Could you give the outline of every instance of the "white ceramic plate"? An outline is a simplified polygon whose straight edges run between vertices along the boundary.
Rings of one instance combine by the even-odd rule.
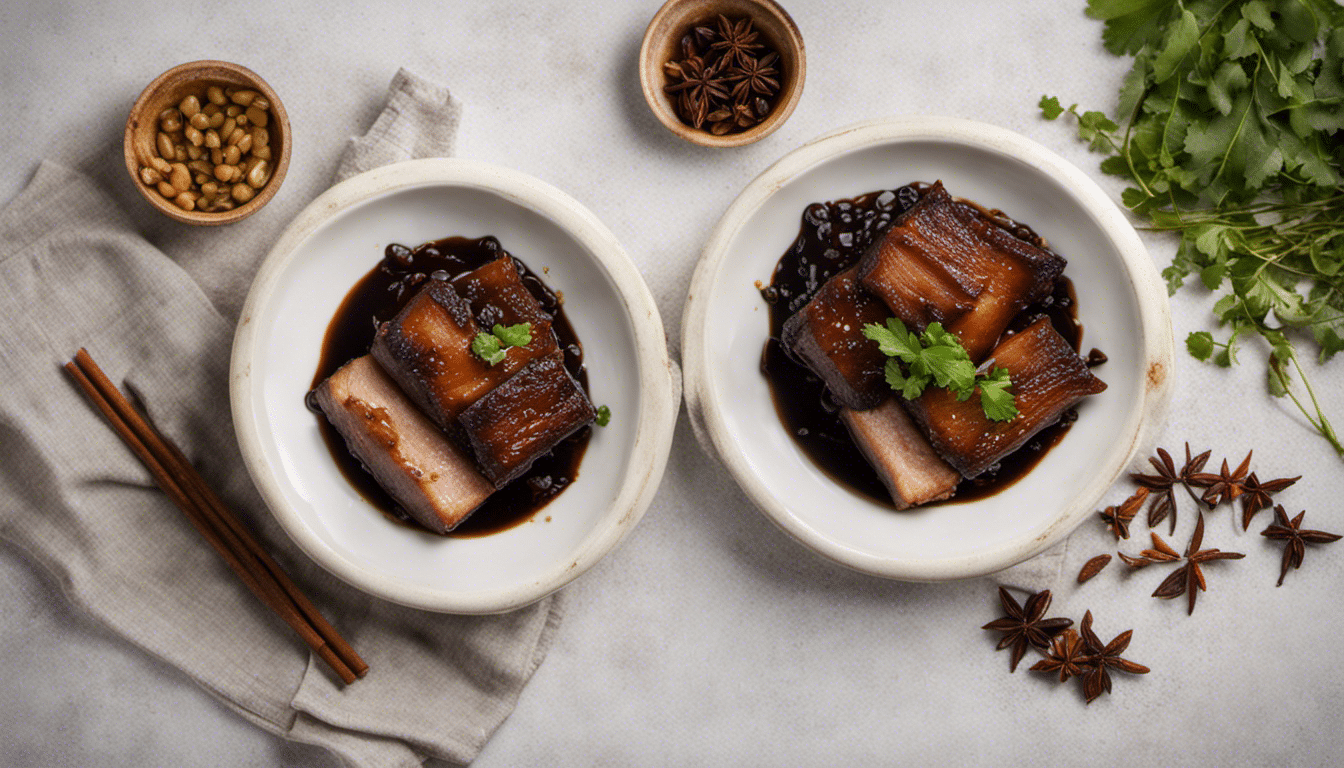
[[[280,524],[310,557],[352,585],[395,602],[435,611],[470,613],[502,612],[531,603],[574,579],[609,551],[640,519],[659,483],[670,446],[676,410],[662,324],[648,288],[610,231],[576,201],[537,179],[494,165],[455,159],[416,160],[376,169],[345,181],[318,198],[294,220],[263,263],[247,299],[233,346],[231,396],[236,431],[251,476]],[[449,539],[391,523],[348,484],[335,465],[303,400],[316,371],[323,334],[340,303],[357,281],[375,267],[391,241],[411,246],[453,235],[476,237],[492,235],[565,296],[566,313],[584,347],[593,401],[609,406],[613,415],[607,428],[595,428],[576,482],[529,521],[502,532],[478,538]]]
[[[940,580],[987,574],[1024,560],[1066,537],[1094,508],[1163,415],[1169,397],[1173,342],[1165,288],[1132,226],[1098,186],[1076,168],[1030,140],[993,126],[951,118],[910,117],[864,123],[827,135],[787,155],[746,187],[711,234],[695,273],[685,310],[683,347],[687,403],[708,440],[746,493],[773,521],[806,546],[842,564],[879,576],[913,580]],[[952,195],[1003,210],[1044,236],[1068,261],[1067,273],[1077,289],[1084,350],[1097,346],[1110,360],[1095,371],[1110,387],[1080,406],[1080,419],[1030,474],[1002,492],[979,501],[898,512],[865,499],[830,479],[809,460],[782,426],[758,363],[768,331],[768,312],[755,283],[768,284],[777,261],[798,235],[802,210],[811,202],[841,199],[917,181],[941,180]]]

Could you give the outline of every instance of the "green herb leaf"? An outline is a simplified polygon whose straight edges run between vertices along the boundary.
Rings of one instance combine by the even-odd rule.
[[[1344,349],[1344,158],[1339,139],[1344,127],[1344,5],[1328,0],[1088,0],[1088,15],[1106,21],[1101,38],[1110,52],[1133,56],[1133,64],[1120,89],[1115,121],[1074,106],[1064,109],[1057,96],[1043,98],[1038,105],[1045,117],[1073,116],[1080,139],[1105,156],[1100,169],[1128,182],[1120,201],[1154,228],[1181,235],[1175,258],[1162,273],[1173,295],[1195,274],[1203,287],[1218,294],[1212,314],[1229,332],[1224,342],[1205,330],[1187,336],[1187,350],[1195,357],[1224,367],[1236,364],[1243,339],[1261,337],[1268,346],[1266,381],[1272,394],[1290,397],[1309,422],[1342,458],[1344,446],[1320,406],[1293,344],[1312,344],[1321,363]]]
[[[1056,97],[1048,97],[1043,95],[1038,105],[1041,110],[1044,117],[1048,120],[1055,120],[1065,111]]]
[[[611,414],[609,407],[605,404],[597,407],[597,414],[595,422],[597,426],[602,427],[607,426],[610,420]]]
[[[491,366],[495,365],[504,360],[507,352],[501,347],[499,338],[489,333],[481,332],[472,340],[471,351]]]
[[[1018,410],[1015,405],[1015,395],[1009,391],[1011,384],[1008,369],[999,366],[989,375],[978,380],[979,386],[981,406],[987,418],[1000,422],[1009,421],[1018,415]]]
[[[471,351],[492,367],[505,359],[508,347],[526,346],[532,342],[531,323],[522,323],[506,327],[500,324],[494,324],[491,333],[481,332],[472,340]]]
[[[864,336],[878,343],[879,349],[890,358],[884,366],[884,377],[889,386],[909,400],[919,397],[930,384],[946,389],[961,401],[969,399],[977,390],[977,385],[991,379],[977,377],[975,366],[956,335],[944,329],[939,322],[930,323],[922,334],[911,333],[899,319],[889,318],[884,325],[868,324],[861,330]],[[987,401],[982,391],[981,402],[987,416],[996,420],[1006,420],[990,415],[990,409],[1001,416],[1012,406],[1013,396],[1006,391],[1010,384],[1007,369],[1000,369],[1003,378],[994,378],[991,383],[992,392]]]
[[[532,340],[531,323],[521,323],[507,327],[499,324],[493,325],[492,332],[504,345],[517,347],[529,345]]]

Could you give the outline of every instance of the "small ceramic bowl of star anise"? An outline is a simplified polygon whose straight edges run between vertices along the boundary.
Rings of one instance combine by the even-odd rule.
[[[651,111],[672,133],[695,144],[714,147],[731,147],[752,143],[772,133],[790,116],[802,93],[806,71],[805,51],[801,34],[788,13],[771,0],[668,0],[652,19],[646,31],[640,54],[640,82]]]

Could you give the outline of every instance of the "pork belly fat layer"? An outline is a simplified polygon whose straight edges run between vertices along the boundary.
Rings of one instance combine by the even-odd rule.
[[[550,327],[552,316],[532,294],[524,283],[512,257],[504,254],[499,258],[454,279],[452,283],[456,290],[472,307],[475,320],[483,328],[492,328],[494,324],[513,325],[520,323],[531,323],[535,334],[538,326]]]
[[[469,516],[495,489],[476,469],[471,459],[451,442],[408,400],[369,355],[349,362],[316,388],[316,401],[353,453],[376,480],[413,519],[434,532],[447,533]]]
[[[586,394],[564,367],[562,351],[535,359],[515,375],[461,413],[458,422],[483,474],[499,488],[526,472],[535,460],[548,452],[563,439],[596,418],[596,413]]]
[[[532,341],[528,346],[509,348],[503,361],[491,367],[469,349],[480,328],[474,319],[471,306],[444,280],[428,280],[426,285],[397,316],[380,327],[371,348],[372,355],[402,389],[434,422],[448,430],[454,425],[456,416],[481,397],[525,366],[530,359],[557,351],[558,345],[549,325],[533,329]]]
[[[1059,420],[1064,411],[1085,397],[1106,390],[1106,384],[1092,375],[1085,363],[1045,317],[1005,340],[992,351],[994,366],[1008,368],[1019,415],[1007,422],[990,421],[984,414],[977,394],[961,403],[947,389],[930,387],[918,398],[907,402],[907,408],[939,454],[966,477],[975,477],[1024,444],[1039,431]]]
[[[874,407],[891,393],[883,374],[886,358],[875,343],[861,334],[866,323],[882,324],[889,315],[887,307],[858,284],[855,267],[831,277],[810,302],[786,321],[782,333],[782,342],[823,380],[837,401],[846,407],[861,410]]]
[[[962,475],[941,459],[893,396],[876,407],[868,410],[841,409],[840,416],[855,442],[886,486],[897,508],[904,509],[953,496]]]
[[[936,320],[957,334],[975,362],[982,361],[1014,316],[1032,302],[1048,294],[1065,266],[1065,259],[1014,236],[971,205],[954,201],[938,181],[907,211],[900,216],[858,264],[861,284],[882,299],[900,321],[920,331]]]

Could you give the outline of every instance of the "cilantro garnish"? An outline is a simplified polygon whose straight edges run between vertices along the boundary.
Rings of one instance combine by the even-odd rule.
[[[607,405],[602,405],[597,408],[596,424],[600,427],[604,427],[608,425],[611,415],[611,411]]]
[[[929,384],[947,389],[961,401],[967,400],[979,389],[981,406],[987,418],[996,421],[1008,421],[1017,415],[1014,395],[1008,391],[1011,382],[1006,368],[997,368],[987,375],[978,376],[975,366],[956,335],[945,330],[939,322],[930,323],[921,335],[910,332],[898,318],[888,318],[885,325],[866,324],[862,330],[864,336],[878,343],[880,350],[890,358],[884,368],[884,375],[889,385],[906,399],[918,398]]]
[[[508,347],[517,347],[529,345],[532,339],[530,322],[507,326],[495,324],[490,333],[482,332],[478,333],[471,343],[471,351],[492,367],[505,359]]]
[[[1289,397],[1321,436],[1344,458],[1344,447],[1317,400],[1296,346],[1305,342],[1321,364],[1344,347],[1344,153],[1339,150],[1339,131],[1344,130],[1344,7],[1331,0],[1183,2],[1088,0],[1088,15],[1104,20],[1103,43],[1114,55],[1133,55],[1133,66],[1120,90],[1114,121],[1101,112],[1064,108],[1056,97],[1043,97],[1038,106],[1051,121],[1067,111],[1077,122],[1078,137],[1106,156],[1100,170],[1127,180],[1121,201],[1155,230],[1179,232],[1181,240],[1173,263],[1162,272],[1173,295],[1193,273],[1204,287],[1222,295],[1212,309],[1219,325],[1230,329],[1221,342],[1209,330],[1190,333],[1185,346],[1194,357],[1223,366],[1234,365],[1241,340],[1259,335],[1267,344],[1267,384],[1272,395]],[[1302,381],[1303,398],[1293,385],[1293,372]]]

